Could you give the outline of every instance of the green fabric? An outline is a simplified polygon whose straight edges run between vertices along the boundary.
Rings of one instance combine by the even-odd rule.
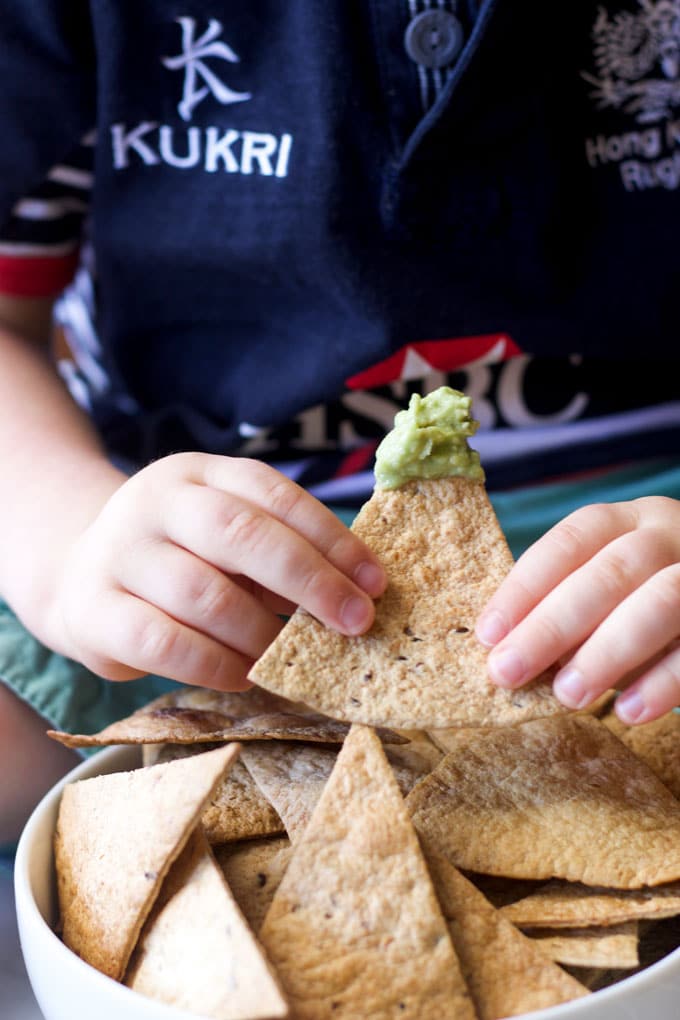
[[[177,686],[173,681],[151,675],[126,683],[114,683],[97,676],[83,666],[44,647],[29,633],[6,604],[0,601],[0,679],[50,723],[52,728],[85,733],[95,732],[115,720],[126,716],[159,695]]]
[[[577,481],[558,482],[488,494],[490,498],[515,558],[555,524],[575,509],[591,503],[625,501],[651,495],[669,496],[680,500],[680,464],[675,460],[655,460],[600,474],[584,477]]]

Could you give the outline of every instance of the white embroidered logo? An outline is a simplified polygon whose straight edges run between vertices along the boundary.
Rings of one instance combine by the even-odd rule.
[[[596,76],[583,71],[580,76],[595,88],[590,94],[600,109],[616,109],[632,120],[617,134],[598,133],[585,139],[585,153],[588,164],[593,168],[617,166],[624,189],[631,192],[652,189],[676,190],[680,188],[680,119],[675,111],[680,105],[680,0],[637,0],[638,12],[622,11],[612,16],[600,6],[592,31]]]
[[[275,180],[288,177],[294,135],[287,131],[276,133],[262,130],[258,123],[256,131],[243,125],[240,116],[235,124],[184,125],[160,123],[155,119],[145,119],[131,124],[123,120],[110,124],[112,166],[119,172],[137,166],[154,167],[162,164],[182,173],[200,167],[208,174],[257,175]],[[160,58],[163,65],[171,70],[184,70],[183,94],[177,108],[183,121],[191,122],[195,107],[210,95],[223,105],[233,105],[251,99],[252,93],[235,91],[219,78],[208,61],[220,60],[235,64],[240,58],[221,38],[222,23],[211,17],[203,34],[197,37],[196,19],[180,16],[177,20],[182,30],[182,52],[175,56]]]
[[[200,38],[195,38],[196,20],[190,17],[181,17],[176,19],[182,30],[182,53],[174,57],[162,57],[162,64],[170,70],[185,69],[185,75],[182,99],[178,105],[178,110],[183,120],[188,122],[192,117],[194,108],[211,93],[221,104],[226,105],[245,101],[251,98],[251,93],[233,91],[204,63],[207,58],[214,58],[234,63],[240,61],[235,52],[224,42],[217,39],[223,29],[221,22],[216,19],[210,19],[208,27]],[[203,82],[202,86],[198,84],[199,80]]]
[[[614,107],[634,115],[639,124],[652,123],[670,116],[673,108],[680,104],[680,0],[638,0],[640,10],[636,13],[624,10],[612,18],[600,7],[592,32],[595,45],[594,53],[598,77],[583,72],[582,77],[596,88],[591,94],[601,108]]]

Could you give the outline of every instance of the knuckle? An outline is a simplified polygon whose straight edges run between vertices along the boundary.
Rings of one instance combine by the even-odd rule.
[[[326,570],[316,564],[310,564],[306,569],[298,570],[298,579],[297,586],[299,602],[316,615],[328,618],[336,615],[338,606],[349,593],[345,586],[338,583],[337,579],[333,582]]]
[[[653,589],[655,597],[661,601],[671,612],[676,613],[680,607],[680,563],[674,563],[659,571],[655,576],[653,582]]]
[[[203,464],[205,455],[194,451],[183,451],[174,454],[170,454],[152,463],[149,467],[159,472],[167,473],[173,476],[190,474],[192,475],[199,471]]]
[[[236,654],[230,655],[226,649],[214,648],[210,647],[202,654],[200,662],[197,667],[196,676],[200,678],[201,685],[210,689],[219,690],[227,688],[231,682],[236,682],[246,675],[247,669],[245,663],[240,664]]]
[[[581,508],[571,514],[552,529],[551,538],[557,549],[558,554],[570,558],[579,553],[592,526],[592,520],[589,525],[585,508]],[[599,508],[596,506],[588,508],[593,518],[597,513]]]
[[[281,520],[289,520],[300,504],[305,494],[299,487],[284,477],[277,475],[275,479],[267,488],[266,497],[272,513]]]
[[[235,458],[223,458],[223,461],[229,462],[233,475],[243,479],[247,479],[250,485],[254,485],[266,491],[271,486],[273,479],[278,479],[282,477],[278,471],[270,465],[256,459],[247,457],[239,457]]]
[[[542,646],[551,648],[562,647],[565,641],[565,633],[559,621],[555,616],[546,614],[537,619],[535,624],[536,630],[536,634],[539,639]]]
[[[678,511],[678,501],[670,497],[659,495],[653,495],[638,498],[632,501],[632,506],[639,520],[646,519],[649,515],[653,519],[660,517],[666,518],[670,514],[677,517]]]
[[[634,567],[630,559],[621,552],[610,550],[602,563],[595,565],[593,581],[597,588],[606,594],[613,594],[629,588]]]
[[[221,575],[217,577],[212,576],[195,584],[190,593],[190,599],[201,620],[209,623],[232,614],[236,609],[239,601],[237,588]]]
[[[680,705],[680,662],[672,655],[661,660],[642,680],[642,687],[646,694],[651,691],[655,696],[654,701],[660,693],[663,698],[663,707],[667,710]]]
[[[350,532],[344,534],[334,535],[328,543],[325,553],[326,557],[331,561],[335,563],[346,563],[351,560],[364,559],[368,559],[372,558],[372,553],[363,550],[358,540]]]
[[[140,661],[151,665],[155,668],[161,668],[174,661],[178,656],[179,651],[180,633],[178,626],[169,619],[163,620],[154,617],[139,624],[135,633],[131,633],[130,646],[137,650]]]
[[[248,553],[254,553],[263,540],[266,530],[262,513],[253,507],[241,507],[233,513],[226,511],[222,512],[221,530],[227,543],[235,548]]]

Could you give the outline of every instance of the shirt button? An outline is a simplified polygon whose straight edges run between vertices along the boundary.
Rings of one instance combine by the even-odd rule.
[[[404,40],[406,52],[413,61],[428,68],[441,68],[451,63],[461,50],[464,40],[461,22],[451,13],[440,8],[422,12],[414,17],[407,27]]]

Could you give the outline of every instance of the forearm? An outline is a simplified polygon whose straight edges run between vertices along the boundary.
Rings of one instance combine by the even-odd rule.
[[[59,377],[35,331],[31,340],[0,327],[0,577],[0,592],[34,634],[55,650],[68,653],[62,642],[59,625],[52,612],[52,595],[68,545],[87,527],[110,496],[120,485],[125,477],[112,466],[87,416],[78,408]]]

